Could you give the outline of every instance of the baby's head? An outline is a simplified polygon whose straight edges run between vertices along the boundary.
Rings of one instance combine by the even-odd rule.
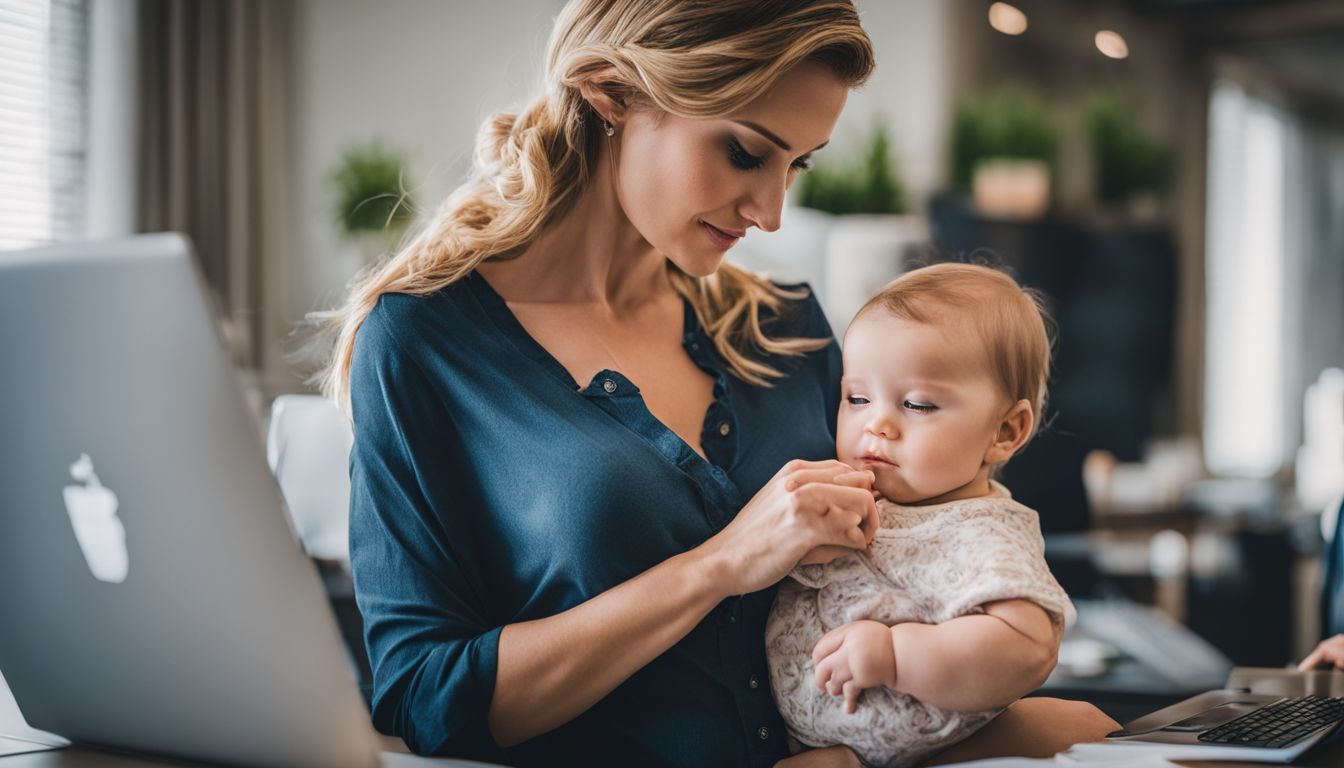
[[[990,470],[1007,460],[1028,441],[1040,423],[1049,371],[1050,351],[1041,301],[1006,274],[987,267],[945,262],[909,272],[886,286],[858,312],[844,338],[842,396],[838,419],[837,450],[839,459],[857,468],[871,469],[876,477],[875,488],[888,500],[908,504],[930,504],[988,494]]]

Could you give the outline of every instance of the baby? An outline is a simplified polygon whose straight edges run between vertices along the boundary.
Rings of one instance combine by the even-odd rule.
[[[1039,423],[1049,369],[1049,344],[1039,303],[1006,275],[990,268],[961,264],[939,264],[910,272],[891,283],[859,311],[845,336],[842,391],[836,448],[840,461],[874,472],[880,526],[869,548],[817,565],[799,565],[781,587],[767,624],[767,653],[775,699],[793,738],[809,746],[849,745],[867,766],[910,766],[968,736],[1045,679],[1055,663],[1056,638],[1075,609],[1046,566],[1036,513],[1015,501],[990,473],[1026,444]]]

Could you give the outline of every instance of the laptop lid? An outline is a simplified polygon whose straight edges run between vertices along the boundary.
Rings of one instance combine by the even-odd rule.
[[[232,764],[353,768],[378,764],[376,742],[317,574],[290,529],[274,479],[266,466],[261,435],[239,393],[185,239],[163,233],[104,243],[52,246],[0,254],[0,437],[5,447],[0,475],[0,665],[29,724],[81,743]]]

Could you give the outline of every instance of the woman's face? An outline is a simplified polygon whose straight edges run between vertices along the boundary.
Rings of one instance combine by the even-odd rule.
[[[847,98],[848,89],[827,67],[807,61],[781,76],[775,85],[738,112],[724,119],[688,119],[661,112],[632,111],[618,133],[617,196],[627,218],[649,244],[689,275],[706,276],[715,272],[729,249],[752,225],[768,232],[778,229],[785,192],[807,164],[811,153],[826,144]]]

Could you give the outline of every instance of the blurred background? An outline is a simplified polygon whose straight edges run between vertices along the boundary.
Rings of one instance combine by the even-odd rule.
[[[1003,473],[1015,496],[1039,510],[1051,566],[1081,607],[1047,692],[1093,701],[1121,720],[1222,683],[1232,665],[1283,666],[1344,626],[1334,532],[1344,485],[1344,3],[1331,0],[862,0],[857,4],[877,52],[877,74],[851,98],[830,144],[795,186],[778,233],[751,233],[729,257],[780,279],[810,281],[838,333],[869,293],[911,266],[952,258],[1002,265],[1043,294],[1058,325],[1048,427]],[[0,249],[175,229],[192,237],[239,377],[270,439],[271,460],[301,527],[352,638],[358,627],[342,565],[342,544],[313,543],[343,532],[343,458],[284,478],[286,444],[301,465],[303,437],[331,427],[279,426],[272,403],[311,404],[306,365],[296,356],[305,314],[338,303],[348,280],[416,227],[467,174],[475,130],[488,113],[523,106],[538,85],[546,40],[560,0],[358,2],[342,0],[0,0]]]

